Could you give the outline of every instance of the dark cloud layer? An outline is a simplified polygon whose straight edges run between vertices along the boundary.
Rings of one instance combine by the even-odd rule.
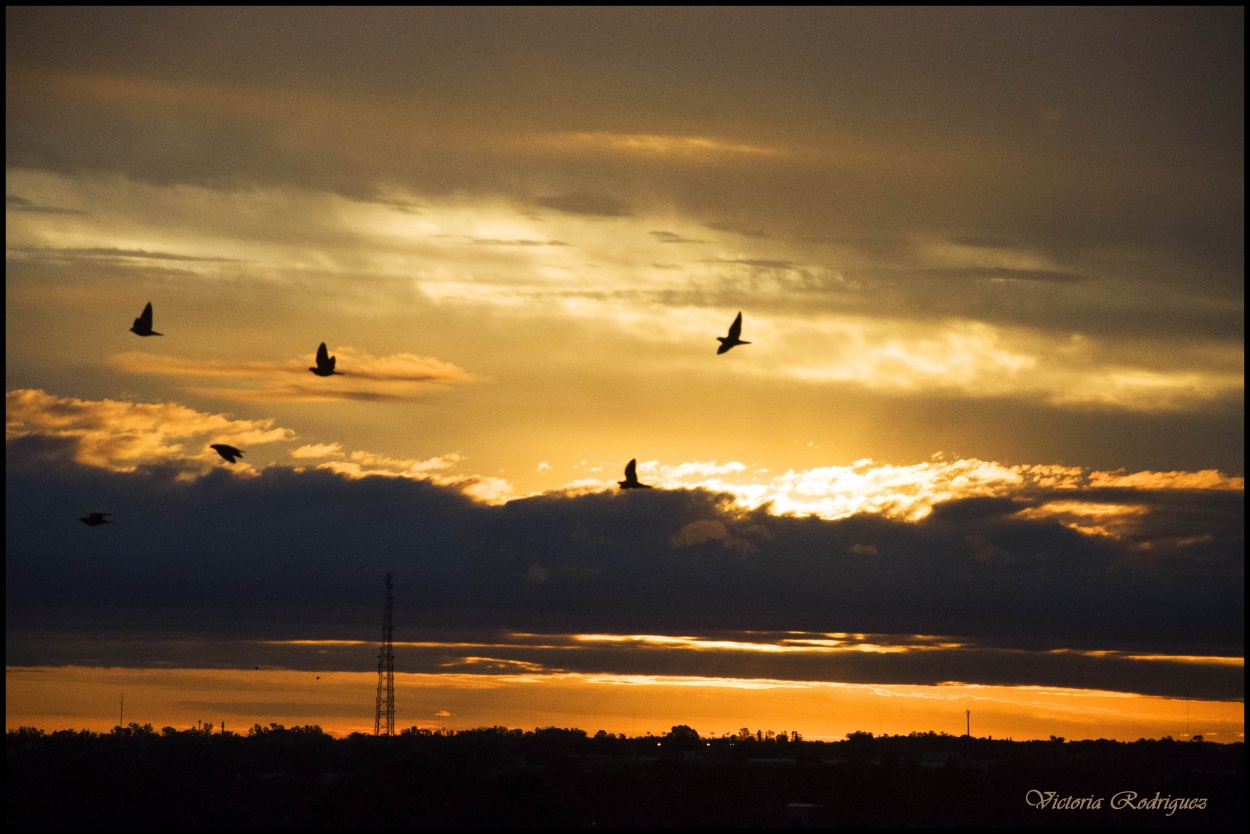
[[[1199,265],[1183,282],[1226,300],[1240,300],[1243,256],[1244,10],[1234,8],[1110,9],[302,9],[93,9],[7,8],[6,165],[80,176],[121,174],[138,181],[229,188],[293,185],[375,201],[392,184],[419,194],[500,193],[570,213],[611,218],[674,205],[713,224],[730,215],[736,228],[802,237],[921,234],[1031,244],[1063,265],[1089,252],[1132,247]],[[678,137],[677,149],[706,149],[705,155],[657,152],[646,141],[573,152],[553,136]],[[717,147],[769,150],[718,162]],[[1157,279],[1175,292],[1175,274]]]
[[[854,664],[824,662],[818,675],[891,682],[965,676],[987,682],[1080,685],[1089,657],[1045,658],[1054,648],[1201,655],[1240,653],[1244,613],[1244,494],[1197,490],[1119,495],[1149,509],[1134,536],[1125,541],[1077,532],[1052,521],[1030,520],[1019,512],[1052,496],[950,502],[917,524],[864,515],[836,521],[736,512],[713,493],[680,491],[536,497],[490,507],[428,482],[376,477],[352,480],[326,472],[276,468],[247,479],[219,471],[192,481],[167,468],[128,476],[74,467],[57,440],[32,436],[9,441],[6,489],[6,623],[11,639],[55,625],[66,631],[138,634],[149,640],[175,634],[205,639],[377,639],[380,576],[391,570],[406,599],[399,639],[423,639],[450,629],[481,634],[500,632],[702,634],[738,630],[952,635],[982,648],[925,670],[926,654]],[[803,663],[758,660],[736,666],[705,653],[685,673],[801,675]],[[1166,668],[1118,659],[1088,680],[1115,689],[1111,668],[1122,669],[1122,687],[1166,688]],[[712,521],[727,534],[681,541],[680,530]],[[91,510],[112,512],[115,524],[90,529],[75,519]],[[1068,493],[1064,501],[1113,502],[1116,493]],[[656,655],[650,670],[677,673],[680,657]],[[1220,672],[1205,673],[1212,691],[1227,689]],[[620,657],[576,669],[625,668]],[[567,658],[528,655],[565,669]]]
[[[540,674],[633,675],[926,686],[953,683],[1063,687],[1133,692],[1148,695],[1237,701],[1244,696],[1244,669],[1241,663],[1127,654],[1000,648],[992,645],[908,646],[908,635],[861,635],[874,643],[859,651],[852,639],[846,651],[773,651],[779,641],[794,640],[798,633],[714,632],[690,636],[708,641],[735,641],[737,645],[712,648],[655,643],[637,639],[607,641],[569,635],[414,629],[405,622],[421,598],[414,588],[395,587],[396,632],[419,636],[419,642],[396,644],[396,668],[410,674],[468,673],[477,675]],[[7,645],[7,661],[12,666],[103,665],[131,668],[292,669],[313,672],[366,672],[376,660],[378,640],[324,642],[275,642],[196,637],[189,638],[113,632],[86,634],[49,630],[12,633]]]

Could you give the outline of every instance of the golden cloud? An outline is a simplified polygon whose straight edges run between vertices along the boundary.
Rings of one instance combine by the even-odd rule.
[[[192,468],[206,470],[218,457],[207,445],[214,442],[240,446],[249,446],[295,439],[294,431],[273,425],[273,420],[237,420],[223,414],[210,414],[172,403],[133,403],[106,399],[97,401],[55,396],[40,390],[23,389],[6,393],[6,441],[33,434],[72,440],[73,459],[80,464],[126,472],[134,471],[141,466],[178,462],[184,469],[193,461],[199,461]],[[235,466],[236,471],[249,471],[250,467],[241,462]]]
[[[1138,504],[1071,501],[1051,501],[1036,507],[1024,509],[1019,515],[1023,518],[1052,519],[1084,534],[1121,538],[1130,534],[1148,511],[1146,506]]]
[[[881,464],[866,458],[844,466],[819,467],[776,474],[738,462],[689,462],[668,466],[655,461],[640,461],[637,468],[654,487],[670,489],[700,489],[729,494],[737,507],[746,510],[765,508],[777,515],[813,515],[830,521],[865,512],[914,521],[928,516],[937,503],[975,497],[1023,497],[1072,491],[1072,500],[1051,500],[1020,510],[1023,517],[1054,519],[1083,532],[1121,537],[1145,514],[1138,502],[1080,501],[1078,491],[1108,487],[1128,488],[1132,490],[1199,489],[1244,490],[1244,478],[1228,476],[1212,469],[1196,472],[1107,472],[1060,465],[1008,465],[973,458],[947,461],[940,454],[925,462],[905,466]],[[694,521],[673,538],[672,545],[678,547],[729,537],[728,531]],[[616,489],[616,467],[608,467],[606,478],[581,478],[564,485],[560,491],[572,495]]]
[[[1244,376],[1238,358],[1220,355],[1202,369],[1149,367],[1150,357],[1124,357],[1113,363],[1099,354],[1099,346],[1091,340],[1058,341],[1019,329],[970,320],[945,320],[935,323],[837,316],[822,319],[794,318],[754,321],[752,328],[758,339],[757,353],[767,353],[764,345],[777,344],[778,355],[758,364],[755,372],[770,375],[780,374],[803,382],[852,384],[871,390],[904,393],[950,391],[973,397],[1020,397],[1068,408],[1109,408],[1147,413],[1179,410],[1235,395],[1244,390]],[[792,359],[793,355],[816,358]]]
[[[1126,487],[1136,489],[1201,489],[1244,490],[1244,477],[1230,477],[1216,470],[1158,472],[1148,471],[1129,473],[1118,470],[1114,472],[1097,471],[1090,474],[1089,484],[1095,487]]]
[[[331,351],[341,375],[310,381],[308,368],[314,363],[313,352],[302,362],[238,362],[186,359],[139,352],[117,353],[108,359],[110,366],[127,373],[157,375],[184,378],[213,378],[238,380],[233,386],[195,387],[187,389],[231,400],[250,402],[286,401],[312,402],[321,401],[412,401],[451,385],[475,381],[476,377],[453,364],[408,353],[377,357],[351,347],[338,347]]]
[[[706,136],[651,134],[631,134],[599,131],[601,132],[565,132],[550,134],[542,134],[535,139],[535,144],[541,148],[564,153],[582,153],[689,160],[699,162],[707,162],[746,156],[778,157],[784,154],[782,149]]]
[[[504,479],[484,476],[439,474],[462,462],[462,456],[455,452],[424,460],[400,459],[362,451],[350,453],[348,461],[329,461],[319,464],[316,468],[327,470],[354,479],[375,476],[429,481],[438,485],[456,489],[477,500],[486,503],[503,503],[516,496],[513,486]]]
[[[297,458],[312,458],[335,457],[342,457],[343,453],[341,444],[336,442],[327,444],[308,444],[291,451],[291,456]]]

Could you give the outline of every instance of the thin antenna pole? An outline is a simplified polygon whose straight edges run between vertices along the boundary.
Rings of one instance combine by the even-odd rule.
[[[375,723],[374,734],[391,736],[395,734],[393,625],[392,609],[393,603],[391,574],[387,572],[386,577],[386,591],[383,629],[384,635],[378,658],[378,683],[375,706]]]
[[[966,710],[966,734],[969,738],[971,737],[970,728],[970,710]]]
[[[119,727],[124,727],[124,693],[121,697],[119,716]]]

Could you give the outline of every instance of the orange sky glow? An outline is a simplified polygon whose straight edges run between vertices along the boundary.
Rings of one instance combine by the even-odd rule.
[[[1071,739],[1188,738],[1190,733],[1218,742],[1244,741],[1244,710],[1240,703],[1180,700],[1109,692],[1038,687],[877,685],[641,676],[396,674],[396,727],[457,730],[488,726],[528,729],[553,726],[630,735],[665,734],[676,724],[690,725],[706,737],[736,733],[740,729],[795,732],[814,740],[839,740],[852,731],[891,735],[933,731],[962,736],[969,710],[974,736],[1041,740],[1056,735]],[[6,718],[9,730],[21,726],[108,732],[119,720],[182,729],[202,722],[244,733],[254,724],[317,725],[336,736],[372,732],[376,674],[295,672],[279,670],[133,670],[62,667],[7,670],[6,679]]]

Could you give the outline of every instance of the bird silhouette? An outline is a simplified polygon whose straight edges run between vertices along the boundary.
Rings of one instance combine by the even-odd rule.
[[[342,372],[336,372],[335,367],[336,357],[329,356],[326,345],[323,341],[319,346],[316,357],[316,367],[310,367],[309,370],[319,376],[329,376],[335,374],[342,375]]]
[[[91,512],[88,516],[80,518],[80,521],[89,526],[96,526],[113,523],[106,518],[111,514],[104,512]]]
[[[718,355],[726,352],[737,345],[751,343],[740,339],[742,323],[742,315],[740,311],[731,326],[726,337],[716,337],[722,343],[717,352]]]
[[[153,312],[151,302],[148,302],[140,316],[134,320],[134,324],[130,330],[136,334],[143,337],[152,336],[160,336],[165,334],[157,332],[152,329],[153,323]]]
[[[229,463],[233,463],[245,453],[242,450],[226,444],[211,444],[210,448],[214,449],[223,458]]]
[[[625,480],[619,481],[618,483],[621,489],[644,488],[648,489],[653,488],[649,485],[643,484],[638,481],[636,471],[636,459],[631,459],[625,468]]]

